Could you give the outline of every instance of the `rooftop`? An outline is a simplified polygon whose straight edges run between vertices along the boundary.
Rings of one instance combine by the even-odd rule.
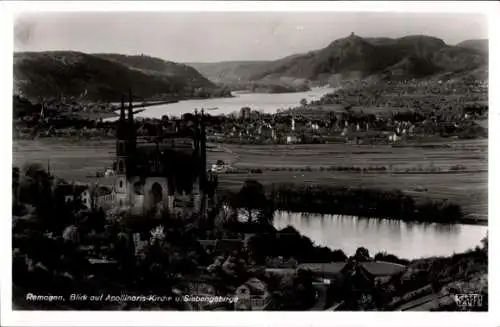
[[[406,266],[399,264],[389,262],[379,261],[367,261],[358,263],[368,272],[374,276],[391,276],[403,272],[406,268]],[[347,264],[344,262],[333,262],[331,263],[314,263],[300,264],[298,269],[310,270],[317,273],[332,274],[339,274],[345,266]]]

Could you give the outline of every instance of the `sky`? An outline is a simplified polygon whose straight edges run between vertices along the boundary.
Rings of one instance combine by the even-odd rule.
[[[210,62],[240,60],[273,60],[296,53],[303,53],[324,47],[336,39],[348,36],[351,32],[363,37],[401,37],[407,35],[421,34],[435,36],[452,45],[467,39],[488,38],[486,17],[479,14],[453,13],[426,13],[362,12],[358,13],[340,12],[315,13],[311,12],[266,12],[249,12],[229,13],[205,12],[201,13],[191,12],[166,13],[142,12],[114,12],[102,13],[68,12],[66,13],[52,13],[24,14],[16,19],[14,30],[14,51],[74,50],[89,53],[103,53],[144,54],[178,62]]]

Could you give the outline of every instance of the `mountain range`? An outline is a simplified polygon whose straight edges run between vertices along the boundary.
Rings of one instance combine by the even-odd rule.
[[[90,100],[119,101],[123,92],[131,88],[138,100],[156,100],[229,96],[229,90],[223,86],[252,84],[253,89],[262,87],[272,89],[285,90],[288,85],[293,90],[303,89],[304,84],[334,84],[344,80],[370,78],[385,79],[432,78],[438,76],[483,79],[488,76],[488,40],[467,40],[454,46],[448,45],[441,39],[423,35],[416,35],[397,38],[365,38],[352,34],[329,43],[326,47],[303,54],[294,54],[277,60],[267,61],[242,61],[182,64],[144,55],[92,54],[70,51],[20,52],[14,53],[14,93],[29,99],[38,99],[42,97],[73,97]]]
[[[325,83],[332,79],[339,80],[373,77],[387,79],[424,78],[443,73],[461,74],[478,70],[487,70],[488,60],[488,40],[467,40],[454,46],[448,45],[442,40],[438,38],[424,35],[415,35],[398,38],[363,38],[352,33],[350,36],[333,41],[324,48],[301,54],[296,54],[272,61],[223,62],[215,63],[188,63],[209,79],[218,83],[231,83],[237,81],[273,81],[286,79],[314,81]]]

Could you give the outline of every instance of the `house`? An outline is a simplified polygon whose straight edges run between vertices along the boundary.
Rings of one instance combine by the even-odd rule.
[[[380,261],[359,262],[371,275],[377,277],[381,277],[392,276],[400,273],[406,270],[406,266],[390,262]]]
[[[312,263],[302,264],[298,265],[298,270],[309,270],[313,272],[313,274],[318,275],[325,278],[334,278],[339,275],[346,264],[345,262],[333,262],[329,263]]]
[[[276,258],[267,257],[266,260],[266,267],[269,268],[282,268],[293,269],[297,269],[298,265],[298,263],[296,259],[292,257],[287,260],[283,260],[285,259],[281,256]]]
[[[293,135],[288,135],[286,138],[286,143],[289,144],[294,144],[298,143],[298,139],[297,136]]]
[[[217,291],[214,285],[215,279],[208,275],[201,275],[195,278],[187,278],[187,289],[189,290],[189,294],[206,296],[207,295],[216,295]]]
[[[345,142],[348,144],[352,144],[359,145],[363,144],[363,136],[365,136],[367,134],[363,132],[352,132],[354,133],[349,133],[345,138]]]
[[[265,268],[264,273],[265,271],[265,275],[269,277],[270,276],[276,275],[281,276],[296,276],[297,274],[297,269],[295,268]]]
[[[393,133],[391,133],[388,138],[389,140],[389,142],[399,142],[401,140],[401,136],[399,135],[395,132]]]
[[[88,188],[87,187],[86,185],[72,184],[57,184],[54,189],[54,193],[58,198],[63,200],[66,204],[67,203],[79,200],[84,189]]]
[[[240,115],[241,119],[245,120],[246,119],[250,118],[251,110],[251,108],[249,107],[242,107],[240,110]]]
[[[99,186],[97,187],[88,187],[81,193],[80,197],[83,204],[89,209],[99,209],[97,208],[109,209],[112,205],[114,201],[114,194],[110,188],[103,186]]]
[[[406,269],[406,266],[394,263],[381,261],[352,261],[348,262],[315,263],[299,264],[298,269],[308,270],[312,271],[314,275],[327,279],[332,278],[336,278],[344,276],[353,276],[357,275],[359,277],[356,282],[360,282],[360,285],[371,285],[377,281],[383,282],[388,277],[396,275],[402,272]]]
[[[235,310],[240,311],[257,311],[264,310],[271,300],[271,296],[269,292],[265,283],[260,280],[256,278],[251,278],[236,289],[235,294],[238,300],[235,304]]]
[[[258,133],[262,139],[268,139],[273,137],[273,129],[270,125],[266,124],[262,125],[260,125],[258,129]]]
[[[344,127],[341,133],[341,136],[347,136],[349,132],[349,131],[348,127]]]

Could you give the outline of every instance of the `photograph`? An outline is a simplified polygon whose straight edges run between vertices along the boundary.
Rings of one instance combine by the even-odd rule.
[[[488,188],[489,38],[488,17],[480,13],[363,11],[107,11],[28,11],[15,15],[13,24],[12,85],[12,138],[11,239],[12,279],[5,287],[12,287],[12,311],[308,311],[488,312]]]

